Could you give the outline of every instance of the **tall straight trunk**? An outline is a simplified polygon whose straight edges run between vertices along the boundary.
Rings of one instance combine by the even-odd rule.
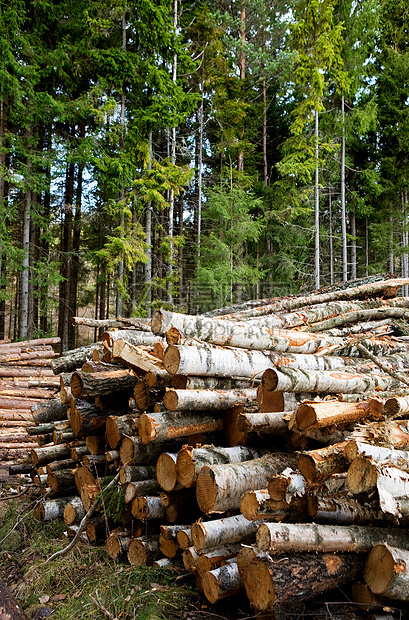
[[[319,234],[320,236],[319,223],[319,167],[318,163],[319,151],[318,136],[319,128],[319,120],[318,111],[315,111],[315,157],[316,161],[315,176],[315,208],[314,212],[315,218],[315,285],[316,289],[320,289],[320,251]]]
[[[66,351],[69,346],[69,326],[71,317],[69,305],[70,297],[71,273],[72,232],[73,222],[73,213],[72,208],[74,184],[74,165],[71,161],[67,167],[66,173],[64,203],[63,211],[64,217],[62,225],[60,250],[61,252],[61,261],[60,274],[63,279],[60,283],[59,288],[59,313],[58,334],[61,339],[61,347],[62,351]]]
[[[81,236],[81,216],[82,196],[83,174],[83,166],[81,165],[78,170],[75,207],[75,211],[73,225],[72,256],[71,272],[70,295],[70,312],[71,316],[77,316],[77,295],[79,268],[80,264],[79,260],[79,256]],[[69,335],[68,348],[73,350],[76,346],[76,335],[77,331],[70,319],[69,324]],[[82,132],[81,138],[85,136],[85,126]]]
[[[347,243],[346,215],[345,194],[345,106],[344,93],[342,93],[341,104],[342,139],[341,140],[341,225],[342,247],[342,257],[343,281],[348,281],[348,266]]]
[[[0,102],[0,216],[4,221],[5,211],[5,201],[6,197],[5,184],[5,172],[6,162],[4,141],[6,129],[6,119],[7,115],[5,102],[3,97],[1,97]],[[2,287],[3,271],[3,239],[0,237],[0,291]],[[4,338],[4,321],[0,319],[0,338]]]
[[[356,216],[355,211],[350,211],[350,222],[351,244],[351,278],[352,280],[356,279],[357,275],[357,256],[356,233]]]
[[[183,287],[183,277],[184,273],[183,268],[183,245],[180,245],[178,252],[178,262],[179,296],[179,305],[182,306],[184,302]],[[179,197],[178,212],[178,223],[179,227],[178,232],[179,237],[182,238],[184,231],[183,210],[184,212],[183,198],[182,193]]]
[[[401,260],[401,269],[402,277],[408,277],[409,271],[408,248],[409,237],[408,228],[408,212],[407,214],[408,200],[407,192],[406,190],[401,193],[402,215],[402,230],[403,228],[402,237],[402,244],[403,250]],[[403,294],[406,298],[409,294],[408,287],[407,285],[403,287]]]
[[[152,205],[150,199],[147,204],[145,224],[147,251],[146,249],[147,261],[144,270],[144,279],[146,294],[147,309],[148,313],[147,316],[151,317],[152,287],[151,289],[152,281]],[[149,151],[147,167],[148,173],[152,168],[152,130],[150,130],[148,139],[149,145]]]
[[[241,0],[240,17],[240,56],[239,63],[240,79],[244,82],[246,75],[246,56],[245,52],[246,34],[246,0]],[[241,149],[238,155],[238,163],[237,167],[238,171],[244,171],[244,153]],[[244,126],[243,128],[242,135],[242,140],[244,136]],[[244,94],[244,85],[242,91]]]
[[[125,138],[125,98],[126,94],[125,90],[125,86],[123,83],[121,99],[121,116],[120,114],[121,131],[120,142],[121,150],[123,153]],[[125,191],[123,185],[120,189],[120,233],[122,237],[124,233],[123,229],[124,227],[124,213]],[[125,51],[127,42],[126,29],[126,12],[124,11],[122,15],[121,27],[122,35],[122,41],[121,48]],[[120,290],[123,285],[124,277],[124,263],[123,256],[121,256],[118,267],[118,278]],[[117,293],[116,311],[117,316],[121,316],[123,312],[122,307],[122,293],[119,289]]]
[[[30,217],[30,237],[29,260],[30,265],[29,270],[29,291],[28,314],[28,323],[27,336],[32,337],[34,330],[38,328],[38,298],[37,291],[34,287],[34,269],[39,259],[39,238],[40,232],[39,227],[35,221]],[[34,206],[38,201],[38,196],[36,192],[32,192],[32,202]]]
[[[329,188],[329,246],[330,254],[329,258],[330,266],[330,284],[333,285],[334,283],[334,264],[333,241],[333,236],[332,213],[332,195],[331,188]]]
[[[393,236],[393,227],[394,225],[393,220],[393,216],[391,215],[389,219],[390,229],[389,250],[389,271],[394,274],[394,257]]]
[[[19,339],[25,339],[28,331],[29,292],[29,286],[30,258],[29,254],[30,246],[30,239],[31,217],[30,213],[31,205],[31,189],[27,187],[25,192],[22,228],[22,248],[24,253],[22,267],[21,279],[20,304]],[[27,178],[29,178],[32,167],[31,161],[27,161]]]
[[[173,260],[174,246],[173,242],[174,230],[174,207],[175,199],[174,190],[170,189],[169,206],[169,226],[168,230],[169,242],[169,265],[168,269],[169,277],[169,281],[167,287],[167,297],[168,303],[173,303]],[[175,166],[176,160],[176,127],[172,127],[170,131],[171,137],[171,163]],[[178,25],[178,0],[173,0],[174,23],[173,23],[175,34],[177,33]],[[177,53],[175,52],[173,57],[172,78],[173,83],[176,84],[177,78]]]
[[[47,229],[50,223],[51,205],[50,185],[51,183],[51,169],[49,165],[44,171],[46,182],[46,188],[43,195],[43,202],[42,206],[44,221],[45,223],[39,243],[41,256],[44,263],[48,264],[50,249],[47,232]],[[44,284],[41,288],[39,296],[39,324],[41,332],[44,334],[48,333],[49,329],[48,316],[48,288]],[[48,129],[48,134],[45,141],[44,148],[50,148],[50,129]]]
[[[369,274],[369,225],[368,218],[366,218],[365,221],[365,263],[366,270],[365,272],[367,277]]]

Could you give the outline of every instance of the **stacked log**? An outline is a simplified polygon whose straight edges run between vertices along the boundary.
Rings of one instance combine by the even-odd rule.
[[[0,462],[14,461],[25,456],[30,449],[37,446],[37,438],[28,431],[33,424],[33,419],[31,407],[39,403],[46,403],[53,399],[60,386],[59,380],[52,371],[51,363],[59,355],[55,350],[60,342],[60,338],[45,338],[16,342],[0,342]]]
[[[92,507],[99,525],[104,514],[106,530],[91,533],[94,540],[104,540],[110,557],[124,556],[132,565],[151,564],[161,565],[180,556],[186,569],[196,576],[198,588],[213,603],[244,590],[255,612],[275,613],[277,606],[294,605],[332,589],[365,580],[374,593],[404,601],[406,593],[402,571],[408,554],[409,478],[409,388],[406,382],[409,360],[407,340],[394,333],[396,310],[404,317],[409,305],[406,299],[397,297],[397,287],[408,281],[376,279],[372,282],[309,296],[274,300],[216,317],[192,317],[162,310],[152,317],[152,335],[137,325],[124,329],[122,324],[102,335],[102,353],[94,347],[90,364],[79,363],[78,351],[55,365],[56,371],[73,373],[60,394],[60,404],[42,408],[35,416],[39,437],[53,437],[53,441],[31,452],[40,494],[46,494],[37,517],[60,513],[72,525]],[[387,563],[387,579],[378,578],[378,565]],[[103,491],[117,474],[118,484]],[[374,317],[369,326],[356,323]]]

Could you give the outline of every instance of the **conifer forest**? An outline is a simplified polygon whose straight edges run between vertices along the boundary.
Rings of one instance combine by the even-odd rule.
[[[59,335],[63,351],[77,346],[71,317],[81,315],[99,319],[148,316],[160,306],[194,314],[230,304],[298,292],[382,272],[409,277],[408,245],[409,125],[409,6],[406,0],[69,0],[0,0],[0,340]]]

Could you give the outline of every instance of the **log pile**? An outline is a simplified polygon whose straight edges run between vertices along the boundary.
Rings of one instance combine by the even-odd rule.
[[[357,600],[363,590],[372,592],[375,610],[378,595],[397,601],[408,601],[409,541],[409,345],[403,320],[409,311],[409,299],[398,297],[398,288],[408,280],[375,280],[305,297],[282,298],[225,311],[222,316],[188,316],[161,310],[152,317],[152,335],[136,324],[132,329],[110,329],[102,335],[103,353],[88,351],[88,360],[68,353],[53,365],[61,380],[60,397],[34,414],[41,446],[31,450],[30,462],[33,478],[44,498],[35,511],[39,520],[63,517],[70,529],[86,520],[88,541],[104,544],[111,558],[125,558],[134,566],[149,563],[164,567],[179,557],[187,570],[196,575],[198,587],[211,604],[244,590],[254,611],[272,613],[279,607],[295,605],[349,583]]]
[[[59,355],[54,349],[60,344],[60,337],[29,340],[18,342],[0,341],[0,462],[12,461],[26,455],[28,450],[37,446],[37,439],[30,434],[29,429],[33,424],[33,418],[31,408],[39,403],[45,403],[54,398],[55,393],[59,391],[59,379],[55,376],[51,367],[52,360]]]

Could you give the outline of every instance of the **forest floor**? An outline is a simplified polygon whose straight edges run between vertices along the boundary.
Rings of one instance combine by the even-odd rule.
[[[236,620],[266,619],[285,620],[364,620],[370,616],[360,610],[356,604],[348,602],[348,597],[340,590],[312,605],[280,610],[274,615],[254,615],[244,594],[211,606],[198,592],[193,574],[186,573],[181,563],[176,563],[172,568],[154,569],[149,567],[133,568],[124,562],[110,560],[103,547],[95,547],[81,543],[68,554],[47,563],[47,558],[68,543],[62,536],[66,527],[62,519],[41,524],[32,514],[36,499],[30,496],[29,490],[20,489],[8,476],[7,468],[0,465],[0,575],[29,618],[36,620],[49,617],[55,620],[173,620]]]

